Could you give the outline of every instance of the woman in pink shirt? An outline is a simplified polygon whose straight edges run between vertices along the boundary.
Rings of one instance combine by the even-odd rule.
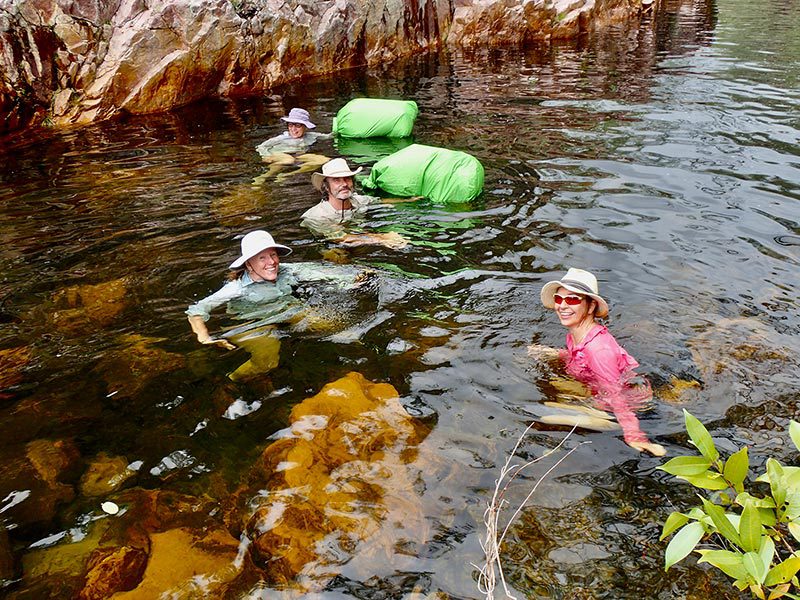
[[[570,268],[561,280],[547,282],[541,291],[541,299],[545,307],[554,309],[562,325],[567,328],[566,349],[557,350],[541,346],[529,346],[529,354],[542,358],[557,358],[564,363],[567,374],[589,387],[599,407],[613,412],[623,431],[625,442],[630,446],[640,451],[647,451],[657,456],[663,456],[666,451],[661,445],[650,442],[640,427],[633,408],[641,405],[651,397],[652,393],[649,383],[633,371],[639,364],[617,342],[606,327],[595,320],[608,315],[608,303],[599,295],[597,280],[593,274],[585,270]]]

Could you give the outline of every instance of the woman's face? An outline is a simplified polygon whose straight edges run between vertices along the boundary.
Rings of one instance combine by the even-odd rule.
[[[302,138],[306,131],[306,126],[302,124],[289,122],[291,123],[287,123],[287,127],[290,137],[297,139]]]
[[[593,320],[594,316],[592,306],[593,300],[587,296],[573,292],[563,287],[559,287],[555,295],[562,297],[562,303],[554,303],[554,309],[562,325],[568,328],[576,326],[583,322],[588,318]],[[568,301],[576,298],[580,298],[580,303],[573,305],[569,304]]]
[[[273,282],[277,279],[279,270],[279,256],[277,252],[274,248],[268,248],[248,260],[246,263],[247,270],[251,277],[255,281],[269,281]]]

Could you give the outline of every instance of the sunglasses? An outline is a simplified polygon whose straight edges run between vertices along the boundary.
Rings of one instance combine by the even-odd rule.
[[[553,297],[555,304],[560,304],[564,302],[569,306],[575,306],[580,304],[584,299],[583,297],[573,296],[563,296],[556,294]]]

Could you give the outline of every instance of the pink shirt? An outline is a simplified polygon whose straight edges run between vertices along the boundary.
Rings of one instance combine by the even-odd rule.
[[[566,335],[567,349],[560,351],[560,358],[566,363],[566,373],[589,386],[600,408],[611,410],[622,428],[626,442],[648,442],[647,436],[640,429],[638,420],[633,411],[651,397],[652,393],[649,383],[643,378],[637,382],[630,381],[638,375],[633,371],[640,364],[621,347],[605,326],[597,324],[585,336],[581,343],[576,345],[570,333]]]

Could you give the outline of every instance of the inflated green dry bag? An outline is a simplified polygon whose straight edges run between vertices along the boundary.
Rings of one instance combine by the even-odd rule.
[[[478,196],[482,189],[484,180],[484,169],[480,162],[472,156],[463,152],[417,144],[413,144],[377,162],[373,167],[369,176],[362,181],[363,187],[370,190],[380,189],[389,194],[403,197],[420,196],[426,197],[437,203],[450,203],[467,202]]]
[[[417,104],[413,101],[366,98],[358,98],[352,100],[340,109],[333,121],[332,131],[335,135],[352,138],[387,137],[405,137],[411,134],[418,112]]]

